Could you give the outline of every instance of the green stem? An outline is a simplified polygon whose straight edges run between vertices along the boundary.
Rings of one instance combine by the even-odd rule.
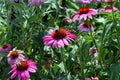
[[[118,38],[119,34],[119,31],[116,24],[117,24],[116,21],[118,20],[115,19],[113,7],[114,7],[111,3],[112,11],[112,18],[114,23],[113,23],[115,27],[117,35],[116,37],[119,45],[119,36]]]
[[[61,57],[63,62],[65,73],[66,77],[68,74],[66,64],[66,63],[63,52],[64,52],[63,48],[61,48]]]

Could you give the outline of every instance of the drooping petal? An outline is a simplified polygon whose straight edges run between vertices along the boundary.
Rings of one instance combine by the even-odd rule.
[[[12,79],[14,79],[17,74],[16,70],[15,72],[12,73],[11,78]]]
[[[30,67],[28,69],[29,72],[35,73],[36,71],[36,70]]]
[[[67,45],[69,44],[67,40],[65,39],[63,39],[64,44]]]
[[[25,71],[24,74],[26,77],[27,78],[31,77],[30,76],[28,71]]]
[[[59,48],[60,47],[64,47],[64,44],[62,40],[59,40],[58,43]]]

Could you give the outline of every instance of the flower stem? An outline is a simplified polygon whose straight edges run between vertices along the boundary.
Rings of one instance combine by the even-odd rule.
[[[63,48],[61,48],[61,58],[63,62],[65,73],[66,77],[68,74],[66,64],[66,63],[63,52],[64,52]]]

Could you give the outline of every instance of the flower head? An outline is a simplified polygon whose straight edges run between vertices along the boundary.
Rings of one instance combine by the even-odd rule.
[[[34,61],[30,60],[26,59],[28,60],[21,60],[16,64],[12,65],[12,69],[9,73],[13,74],[11,75],[11,79],[13,79],[17,76],[18,76],[18,80],[28,80],[28,78],[30,78],[29,72],[35,73],[37,69],[37,68]]]
[[[92,15],[96,15],[97,14],[97,10],[86,7],[82,7],[80,8],[79,9],[76,13],[75,12],[72,16],[72,21],[78,20],[81,21],[82,19],[86,20],[87,18],[87,17],[91,19],[92,19]]]
[[[75,0],[78,2],[82,4],[88,4],[93,0]]]
[[[92,57],[96,57],[98,54],[98,53],[97,49],[91,48],[88,50],[92,53]],[[95,64],[98,65],[99,64],[98,60],[95,60]]]
[[[103,12],[110,12],[118,10],[116,7],[113,7],[109,5],[104,8],[99,11]]]
[[[42,4],[43,2],[44,4],[44,0],[28,0],[28,3],[33,5],[34,6],[38,6]]]
[[[98,49],[90,48],[89,50],[92,54],[93,57],[96,57],[98,53],[97,50]]]
[[[1,49],[0,47],[0,52],[9,52],[11,48],[11,45],[9,44],[4,44],[6,45],[2,45]]]
[[[54,48],[58,46],[59,47],[64,47],[65,45],[69,45],[69,43],[67,43],[76,38],[75,34],[72,34],[70,30],[65,30],[64,28],[60,28],[57,30],[49,30],[49,33],[45,36],[43,38],[44,44],[49,45],[47,46],[52,46]]]
[[[15,48],[11,51],[10,51],[7,57],[9,57],[7,59],[9,64],[12,65],[19,61],[19,60],[24,59],[24,56],[22,55],[23,51],[19,50],[16,50]]]
[[[97,77],[92,77],[92,80],[99,80],[99,78]]]
[[[78,29],[81,33],[82,31],[89,32],[91,31],[89,30],[94,31],[94,29],[91,23],[89,22],[84,21],[86,22],[82,23],[78,26]]]

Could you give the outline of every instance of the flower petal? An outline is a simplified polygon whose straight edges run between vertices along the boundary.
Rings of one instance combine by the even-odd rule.
[[[11,78],[12,79],[14,79],[17,74],[16,70],[15,72],[12,73]]]

